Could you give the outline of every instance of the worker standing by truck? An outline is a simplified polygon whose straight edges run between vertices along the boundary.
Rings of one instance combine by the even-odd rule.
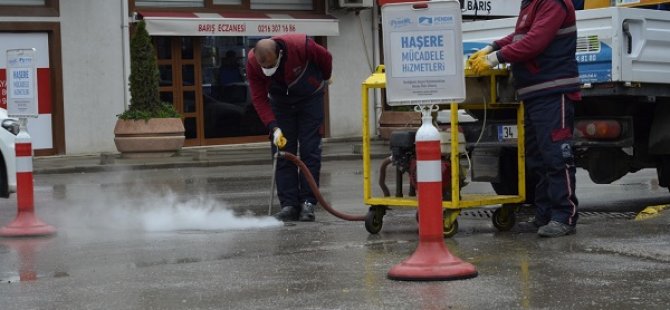
[[[492,43],[473,54],[468,60],[468,65],[477,75],[501,63],[510,63],[518,98],[524,102],[526,139],[526,157],[527,169],[538,176],[539,181],[535,188],[535,198],[536,214],[534,220],[527,224],[537,229],[538,236],[547,237],[558,237],[575,233],[578,216],[577,210],[578,202],[575,192],[575,164],[572,146],[572,134],[574,123],[574,102],[581,100],[580,83],[575,56],[577,32],[574,6],[571,0],[523,0],[514,31],[513,33]]]

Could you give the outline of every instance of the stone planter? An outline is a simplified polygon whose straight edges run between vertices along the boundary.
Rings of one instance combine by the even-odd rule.
[[[168,157],[174,155],[184,144],[185,138],[184,134],[185,130],[181,118],[154,118],[147,121],[143,120],[118,120],[114,129],[115,139],[114,139],[117,149],[124,158],[145,158]]]

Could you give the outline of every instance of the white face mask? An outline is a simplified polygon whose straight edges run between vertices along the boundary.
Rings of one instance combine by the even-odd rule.
[[[278,56],[277,58],[277,62],[275,66],[271,68],[261,68],[264,74],[269,77],[273,75],[279,67],[282,54],[282,51],[280,51]]]

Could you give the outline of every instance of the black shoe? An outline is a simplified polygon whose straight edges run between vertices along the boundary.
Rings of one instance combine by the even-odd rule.
[[[301,206],[301,212],[300,210],[299,220],[304,222],[308,222],[315,221],[314,208],[314,204],[308,202],[304,202]]]
[[[284,221],[284,222],[289,221],[298,221],[299,211],[296,207],[292,206],[284,206],[279,212],[273,215],[277,220]]]
[[[538,235],[542,237],[557,237],[575,234],[577,229],[573,226],[555,221],[550,221],[547,225],[540,227],[538,231]]]
[[[539,228],[548,224],[548,221],[543,221],[536,219],[538,218],[533,218],[532,220],[524,222],[518,222],[517,227],[519,232],[537,232]]]

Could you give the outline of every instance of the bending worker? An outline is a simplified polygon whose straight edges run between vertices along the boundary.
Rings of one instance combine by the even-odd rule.
[[[575,233],[578,216],[577,211],[578,201],[575,194],[575,167],[572,146],[572,137],[574,118],[574,102],[581,100],[579,76],[575,57],[577,32],[574,6],[571,0],[523,0],[514,33],[507,36],[478,51],[469,58],[468,64],[475,73],[479,74],[501,63],[511,63],[518,98],[524,101],[526,141],[526,161],[529,172],[537,174],[539,181],[535,189],[536,216],[532,222],[526,224],[537,229],[538,235],[545,237],[557,237]]]
[[[299,150],[299,156],[314,177],[318,186],[321,163],[321,134],[320,130],[324,117],[323,103],[324,91],[332,72],[332,56],[327,50],[302,34],[288,34],[258,41],[255,47],[248,54],[246,69],[254,107],[262,122],[267,126],[272,138],[272,155],[280,148],[294,154]],[[282,209],[274,216],[280,221],[315,221],[314,208],[317,202],[304,176],[292,162],[279,158],[277,164],[276,179],[278,196]]]

